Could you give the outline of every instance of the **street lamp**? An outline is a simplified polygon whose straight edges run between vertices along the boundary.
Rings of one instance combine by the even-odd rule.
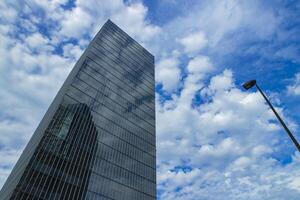
[[[293,135],[284,122],[280,117],[270,102],[260,88],[257,83],[256,80],[251,80],[241,85],[247,90],[253,87],[253,86],[257,86],[256,87],[261,94],[264,98],[274,113],[289,136],[297,148],[300,153],[300,146],[299,144]]]

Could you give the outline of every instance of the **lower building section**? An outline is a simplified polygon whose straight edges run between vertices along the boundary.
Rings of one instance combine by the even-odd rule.
[[[93,114],[88,106],[82,103],[75,103],[75,100],[69,97],[65,97],[63,102],[55,114],[48,127],[41,141],[35,151],[19,182],[10,199],[12,200],[65,199],[85,199],[92,200],[105,199],[152,200],[156,198],[152,193],[156,191],[155,176],[155,169],[151,165],[155,157],[142,149],[139,149],[132,145],[133,141],[130,142],[128,136],[129,132],[124,129],[123,135],[120,127],[118,132],[109,129],[104,122],[99,127],[95,122],[100,116]],[[137,141],[142,142],[144,140],[136,138]]]
[[[65,107],[62,106],[58,109],[38,147],[35,152],[22,176],[20,181],[11,198],[16,200],[29,199],[83,199],[86,195],[90,177],[92,172],[92,168],[97,148],[97,133],[96,128],[93,122],[91,113],[88,107],[83,104],[72,104]]]

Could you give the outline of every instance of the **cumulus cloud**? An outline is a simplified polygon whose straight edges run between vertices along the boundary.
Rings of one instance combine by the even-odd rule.
[[[205,56],[201,56],[201,55],[192,59],[189,63],[187,67],[188,71],[191,73],[204,73],[209,72],[213,70],[213,67],[211,63],[209,58]]]
[[[180,79],[180,72],[179,63],[179,59],[176,55],[171,57],[161,59],[156,65],[155,77],[157,82],[160,83],[162,83],[164,90],[173,92],[178,86]]]
[[[300,73],[297,73],[295,76],[294,81],[293,79],[293,84],[292,84],[288,86],[287,85],[287,90],[288,94],[293,95],[300,95]]]
[[[6,24],[7,23],[13,22],[17,16],[18,14],[16,10],[7,3],[7,1],[1,1],[0,4],[0,9],[1,11],[0,16],[1,22]]]
[[[54,50],[54,48],[50,43],[49,39],[41,34],[39,33],[32,33],[34,34],[30,35],[24,39],[24,40],[30,49],[34,51],[50,51]]]
[[[157,115],[158,141],[158,175],[159,191],[162,192],[161,199],[202,199],[223,199],[225,193],[229,199],[269,199],[278,197],[282,199],[284,190],[293,190],[291,186],[286,186],[282,179],[288,180],[294,177],[284,174],[289,170],[297,170],[294,163],[283,166],[271,156],[273,152],[279,153],[282,148],[279,141],[288,139],[279,134],[280,128],[274,121],[274,116],[265,104],[259,93],[249,93],[242,91],[236,87],[232,72],[228,69],[212,77],[208,85],[201,88],[200,94],[205,102],[196,108],[191,107],[191,98],[200,88],[195,88],[193,92],[188,93],[190,98],[184,97],[184,90],[176,100],[176,105],[171,108],[164,106],[159,106]],[[264,191],[276,191],[276,195],[268,194],[266,197]],[[274,169],[279,173],[284,177],[272,175]],[[285,195],[286,198],[290,197],[296,199],[296,194]]]
[[[80,7],[76,7],[70,11],[66,11],[66,12],[61,22],[61,28],[60,33],[64,35],[65,36],[77,38],[89,32],[89,30],[92,24],[92,16],[85,11]]]
[[[156,35],[160,32],[160,27],[153,25],[146,20],[146,17],[148,10],[143,4],[139,2],[135,2],[130,4],[126,4],[120,0],[107,1],[109,0],[99,1],[92,0],[88,1],[82,1],[80,0],[75,2],[75,6],[70,10],[62,12],[61,7],[57,6],[53,9],[55,10],[54,14],[53,14],[48,17],[55,20],[59,20],[58,23],[59,30],[58,34],[54,34],[54,37],[59,38],[71,37],[77,39],[82,39],[87,36],[92,37],[98,32],[100,28],[108,18],[112,19],[116,23],[129,34],[143,44]]]
[[[0,182],[3,184],[6,178],[9,174],[11,170],[11,169],[16,162],[19,157],[20,153],[21,153],[20,150],[10,149],[2,149],[0,152],[1,161],[0,166]],[[2,125],[1,126],[2,128]]]
[[[63,50],[63,55],[68,58],[71,58],[75,60],[79,59],[79,58],[83,52],[83,49],[80,48],[80,46],[69,43],[69,44],[64,45]]]
[[[208,43],[208,39],[206,37],[204,32],[201,31],[199,32],[192,33],[180,39],[179,38],[179,43],[180,43],[184,46],[186,54],[187,53],[194,53],[204,48],[205,48]]]
[[[164,183],[168,192],[162,194],[162,199],[187,199],[191,200],[200,198],[207,199],[215,199],[219,200],[224,199],[224,194],[227,199],[257,199],[261,200],[266,199],[275,199],[279,200],[284,199],[297,199],[297,190],[295,187],[298,183],[298,177],[294,178],[291,174],[296,174],[300,171],[295,166],[299,161],[295,160],[294,163],[278,169],[277,173],[273,174],[274,161],[262,159],[260,160],[263,164],[253,162],[250,158],[242,157],[237,161],[240,165],[247,166],[247,170],[243,171],[239,170],[238,171],[230,168],[223,172],[215,170],[195,169],[188,171],[168,172],[158,181]],[[295,182],[290,182],[291,180],[295,180]]]

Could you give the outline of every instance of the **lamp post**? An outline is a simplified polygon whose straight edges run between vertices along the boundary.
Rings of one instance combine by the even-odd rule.
[[[257,86],[256,87],[261,94],[264,98],[270,107],[281,124],[293,142],[300,153],[300,146],[299,144],[293,135],[284,122],[280,117],[279,115],[274,108],[268,99],[262,91],[258,85],[256,81],[257,80],[251,80],[241,85],[247,90],[253,87],[253,86]]]

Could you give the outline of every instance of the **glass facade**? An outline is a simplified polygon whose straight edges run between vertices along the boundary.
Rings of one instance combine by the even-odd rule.
[[[98,199],[147,200],[156,199],[156,163],[155,130],[154,65],[154,57],[147,51],[112,22],[108,20],[90,44],[74,68],[55,99],[22,155],[0,193],[0,197],[7,197],[12,200],[27,199],[81,199],[94,200]]]

